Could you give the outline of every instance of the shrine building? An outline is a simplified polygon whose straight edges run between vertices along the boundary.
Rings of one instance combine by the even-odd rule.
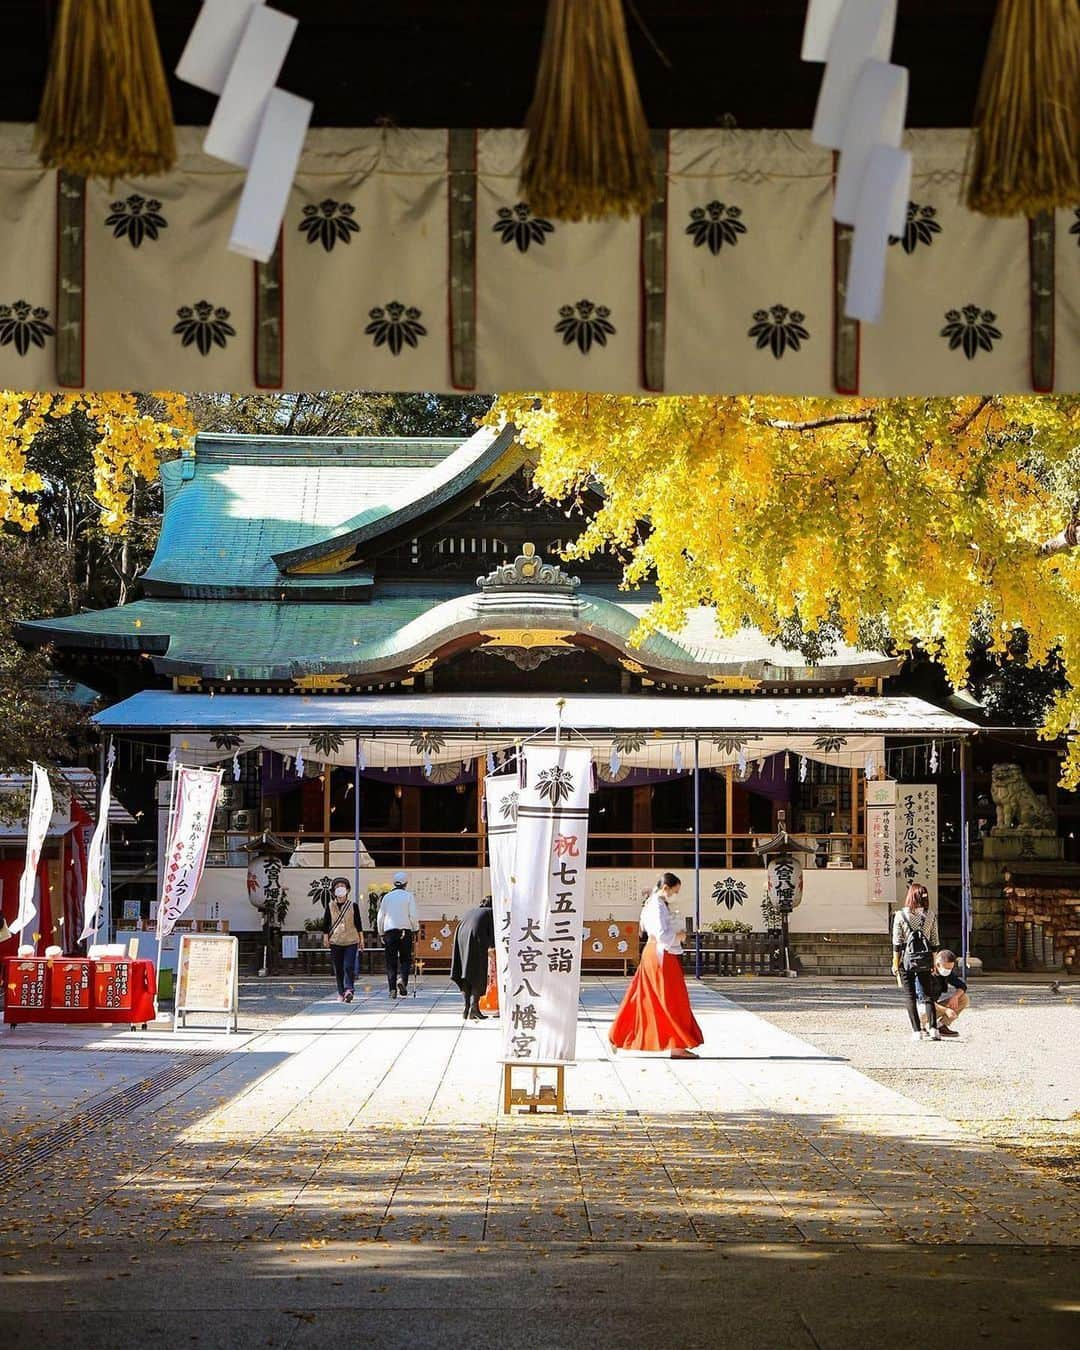
[[[330,876],[356,876],[363,895],[405,867],[425,919],[457,918],[487,891],[483,777],[507,764],[519,743],[560,734],[589,743],[595,768],[588,851],[588,921],[633,919],[658,869],[682,873],[684,912],[707,925],[733,920],[761,930],[764,870],[754,845],[782,822],[814,850],[790,928],[807,949],[838,934],[885,936],[898,885],[875,882],[868,854],[867,783],[886,776],[920,787],[919,877],[959,915],[962,762],[972,723],[903,690],[900,658],[844,647],[812,664],[751,630],[718,638],[711,610],[695,610],[682,630],[634,637],[654,592],[621,590],[621,561],[608,555],[569,565],[559,559],[584,522],[581,511],[542,499],[512,430],[482,429],[468,439],[310,439],[199,435],[194,452],[162,465],[164,517],[156,553],[141,582],[143,598],[122,607],[23,624],[24,638],[53,647],[58,665],[114,702],[96,721],[116,743],[119,771],[156,780],[159,830],[164,830],[170,762],[223,765],[223,793],[207,871],[192,915],[253,934],[263,923],[249,896],[255,861],[276,851],[288,896],[287,932],[316,917]],[[125,889],[121,867],[113,891],[148,906],[157,884],[152,872]]]

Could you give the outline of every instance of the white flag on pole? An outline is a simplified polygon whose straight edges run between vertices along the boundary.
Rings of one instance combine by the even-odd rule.
[[[486,830],[487,834],[496,949],[496,963],[500,1018],[505,1020],[508,1004],[507,966],[510,941],[511,903],[517,828],[517,808],[519,793],[517,774],[485,778]]]
[[[86,890],[84,906],[84,925],[78,941],[84,941],[92,934],[96,934],[99,912],[104,890],[104,860],[111,800],[112,768],[111,764],[104,780],[98,811],[98,818],[88,851]]]
[[[507,1058],[523,1061],[566,1061],[574,1058],[580,985],[591,766],[589,749],[557,747],[529,747],[525,787],[519,791],[508,963],[509,996],[503,1022]]]
[[[181,766],[178,770],[165,862],[163,887],[157,914],[157,934],[159,942],[173,932],[176,923],[194,899],[203,873],[222,777],[222,770],[209,770]]]
[[[35,762],[32,766],[31,797],[28,818],[25,864],[20,883],[18,914],[9,929],[13,935],[21,934],[37,917],[37,908],[35,900],[38,867],[42,849],[52,819],[54,807],[52,792],[47,773]]]

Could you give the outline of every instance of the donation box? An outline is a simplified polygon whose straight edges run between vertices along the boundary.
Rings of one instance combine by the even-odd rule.
[[[51,982],[50,995],[52,1008],[88,1009],[90,1005],[90,965],[86,960],[78,959],[64,960],[55,958],[51,963]]]
[[[12,959],[7,962],[7,983],[5,1008],[41,1010],[47,1007],[47,961],[43,959]]]
[[[93,971],[94,1004],[97,1009],[107,1011],[129,1010],[132,1005],[132,986],[133,964],[126,960],[104,961],[92,961]]]

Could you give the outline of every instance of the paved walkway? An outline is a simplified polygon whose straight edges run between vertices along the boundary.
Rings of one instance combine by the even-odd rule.
[[[1080,1245],[1079,1198],[907,1099],[707,989],[694,992],[709,1056],[695,1063],[609,1053],[604,1036],[623,982],[594,980],[584,989],[578,1064],[568,1071],[568,1114],[560,1119],[497,1115],[500,1039],[496,1023],[462,1024],[458,994],[430,983],[417,998],[395,1005],[374,989],[349,1007],[327,1000],[227,1052],[225,1036],[190,1036],[177,1054],[162,1032],[117,1037],[126,1048],[95,1055],[88,1075],[82,1049],[4,1050],[5,1117],[18,1123],[13,1152],[33,1150],[35,1167],[9,1179],[8,1224],[23,1241],[110,1240],[133,1232],[169,1241],[351,1238],[602,1241],[820,1241]],[[53,1117],[81,1110],[87,1126],[77,1141],[41,1139],[45,1107]],[[20,1028],[13,1037],[62,1046],[54,1031]],[[58,1144],[52,1158],[42,1156],[41,1142]]]
[[[583,990],[578,1063],[567,1074],[568,1115],[548,1118],[498,1115],[500,1037],[495,1023],[462,1024],[458,993],[430,980],[418,998],[392,1004],[374,985],[351,1006],[322,1000],[272,1030],[244,1037],[20,1029],[0,1039],[0,1185],[3,1189],[0,1312],[41,1307],[41,1271],[67,1271],[66,1306],[93,1304],[103,1291],[77,1291],[80,1261],[107,1265],[106,1281],[145,1276],[153,1262],[198,1284],[208,1272],[247,1271],[254,1260],[293,1264],[334,1288],[330,1266],[358,1262],[367,1276],[385,1261],[438,1282],[423,1253],[445,1272],[512,1263],[560,1253],[558,1265],[607,1252],[626,1268],[621,1300],[634,1299],[634,1280],[662,1278],[655,1258],[635,1274],[633,1254],[669,1250],[694,1256],[679,1278],[705,1258],[752,1263],[741,1275],[747,1295],[771,1301],[768,1261],[818,1261],[846,1250],[894,1289],[898,1261],[941,1272],[937,1262],[1006,1259],[1011,1280],[1030,1277],[1015,1264],[1029,1250],[1052,1275],[1055,1304],[1035,1277],[1026,1331],[1036,1313],[1056,1320],[1080,1307],[1062,1271],[1076,1273],[1080,1212],[1077,1194],[1053,1181],[707,988],[693,990],[708,1056],[695,1062],[609,1054],[605,1034],[625,981],[594,979]],[[493,1332],[491,1341],[431,1324],[446,1344],[517,1344]],[[416,1343],[391,1317],[379,1337],[384,1344]],[[600,1343],[635,1344],[632,1317],[625,1334]],[[781,1312],[758,1305],[760,1328]],[[112,1325],[102,1344],[126,1344]],[[682,1344],[700,1343],[688,1322]],[[303,1340],[301,1315],[288,1332]],[[848,1295],[836,1275],[838,1308]]]

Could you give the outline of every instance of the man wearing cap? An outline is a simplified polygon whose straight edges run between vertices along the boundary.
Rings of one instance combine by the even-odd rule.
[[[408,876],[403,870],[393,875],[393,888],[383,897],[377,916],[377,929],[383,939],[390,998],[405,997],[411,971],[414,935],[419,927],[415,897],[407,888]]]

